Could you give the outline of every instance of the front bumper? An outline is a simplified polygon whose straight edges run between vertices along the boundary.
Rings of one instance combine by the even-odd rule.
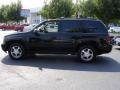
[[[7,50],[7,46],[5,44],[1,44],[1,46],[2,50],[6,52]]]

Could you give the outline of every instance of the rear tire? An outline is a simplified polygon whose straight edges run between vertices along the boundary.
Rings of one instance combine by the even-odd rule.
[[[10,45],[8,52],[10,57],[14,60],[19,60],[24,58],[25,56],[25,50],[23,46],[21,44],[17,43],[14,43]]]
[[[96,57],[96,53],[95,49],[91,46],[81,46],[83,47],[79,48],[78,52],[78,56],[81,62],[82,62],[86,63],[95,61]]]

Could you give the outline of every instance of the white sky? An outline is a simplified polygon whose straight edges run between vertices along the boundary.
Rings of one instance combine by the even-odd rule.
[[[44,0],[21,0],[22,4],[24,9],[36,8],[41,7],[44,5]],[[12,2],[17,2],[17,0],[0,0],[0,6],[3,5],[10,4]],[[72,0],[74,1],[76,0]]]
[[[41,7],[44,5],[44,0],[21,0],[22,4],[24,9],[34,8]],[[17,2],[19,0],[0,0],[0,6],[3,5],[10,4],[12,2]]]

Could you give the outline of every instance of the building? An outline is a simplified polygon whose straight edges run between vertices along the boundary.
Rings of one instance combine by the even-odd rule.
[[[39,15],[38,14],[38,13],[40,9],[41,8],[33,8],[31,9],[22,9],[21,12],[21,16],[23,16],[27,18],[21,22],[23,23],[34,24],[38,24],[43,21],[45,20]]]
[[[38,8],[33,8],[35,9],[30,9],[30,15],[29,20],[30,24],[37,24],[43,21],[43,19],[39,14],[38,16],[38,12],[41,10]]]

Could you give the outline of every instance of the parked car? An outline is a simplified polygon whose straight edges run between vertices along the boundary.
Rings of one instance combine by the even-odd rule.
[[[111,44],[114,45],[115,45],[115,39],[114,41],[115,37],[116,36],[110,36],[111,40]]]
[[[12,34],[12,35],[5,36],[3,45],[2,46],[3,51],[7,52],[8,51],[10,57],[14,60],[20,60],[29,54],[31,55],[36,53],[43,54],[71,54],[78,55],[78,56],[82,62],[89,62],[94,61],[97,55],[102,55],[100,54],[108,53],[112,50],[112,46],[110,43],[110,38],[108,34],[108,30],[107,30],[105,25],[100,21],[99,20],[81,19],[56,19],[54,20],[50,20],[43,22],[35,27],[35,28],[28,32]]]
[[[14,28],[15,31],[19,31],[22,32],[24,28],[24,26],[22,25],[15,25]]]
[[[115,44],[116,45],[120,46],[120,36],[117,36],[113,39]]]
[[[24,26],[20,25],[0,25],[0,29],[4,30],[4,31],[8,30],[6,31],[11,30],[18,31],[22,32],[24,28]]]
[[[113,32],[120,33],[120,27],[116,26],[112,26],[114,27],[109,27],[111,28],[107,31],[109,32]]]

